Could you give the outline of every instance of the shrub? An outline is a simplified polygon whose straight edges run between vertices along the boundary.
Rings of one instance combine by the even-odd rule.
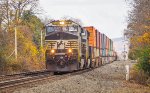
[[[131,79],[136,81],[138,83],[143,84],[150,85],[150,47],[147,47],[143,48],[138,48],[134,53],[136,54],[134,54],[138,62],[134,67],[131,72]]]
[[[128,58],[132,60],[135,60],[136,59],[135,55],[135,51],[131,50],[129,50]]]
[[[144,84],[148,85],[147,82],[149,78],[148,74],[147,74],[142,70],[135,70],[135,67],[134,70],[132,70],[130,74],[131,74],[131,80],[133,80],[138,83],[141,84],[143,84],[146,85]]]
[[[149,75],[150,75],[150,48],[149,47],[145,48],[147,47],[138,49],[137,53],[136,53],[138,61],[138,62],[137,66],[139,70],[142,70]]]

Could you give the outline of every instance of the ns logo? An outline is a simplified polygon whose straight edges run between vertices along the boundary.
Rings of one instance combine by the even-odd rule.
[[[62,41],[57,41],[57,49],[65,49],[65,42],[61,40]]]

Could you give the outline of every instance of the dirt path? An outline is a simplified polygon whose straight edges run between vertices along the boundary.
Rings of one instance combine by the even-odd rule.
[[[132,62],[125,62],[118,61],[114,62],[93,70],[93,71],[88,72],[81,75],[78,75],[70,77],[66,79],[56,81],[51,83],[47,83],[42,85],[38,85],[35,87],[25,89],[25,88],[17,90],[13,93],[150,93],[150,89],[147,87],[141,85],[135,84],[125,81],[125,66],[126,64],[130,65],[131,68],[134,63]]]

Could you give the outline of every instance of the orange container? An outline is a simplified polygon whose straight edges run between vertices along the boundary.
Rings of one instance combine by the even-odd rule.
[[[83,27],[90,33],[89,40],[89,46],[96,47],[97,43],[96,45],[97,41],[96,43],[97,32],[96,29],[92,26],[88,26],[90,27]]]

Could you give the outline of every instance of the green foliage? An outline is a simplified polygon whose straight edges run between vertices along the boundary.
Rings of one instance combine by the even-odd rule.
[[[136,60],[135,53],[133,50],[129,50],[128,58],[132,60]]]
[[[146,48],[141,48],[137,50],[136,54],[137,56],[138,62],[137,66],[139,70],[142,70],[146,73],[150,75],[150,47],[144,47]]]
[[[33,40],[35,44],[39,47],[40,45],[40,38],[41,34],[40,36],[41,32],[42,28],[43,30],[44,25],[38,17],[34,15],[31,11],[25,11],[22,17],[23,22],[22,23],[23,25],[27,25],[31,30],[31,33],[35,34],[33,36]]]
[[[138,63],[136,64],[135,65],[132,70],[131,73],[131,79],[135,80],[137,83],[148,85],[150,84],[150,47],[146,46],[148,47],[140,48],[141,47],[135,49],[137,50],[134,50],[134,53],[132,52],[134,54],[134,58],[136,59]]]

